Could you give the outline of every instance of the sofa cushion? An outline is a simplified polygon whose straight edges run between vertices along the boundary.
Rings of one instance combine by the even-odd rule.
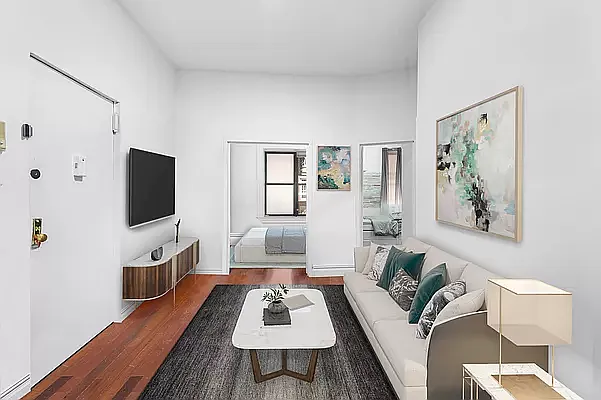
[[[482,308],[485,296],[485,292],[482,288],[472,292],[469,292],[455,299],[446,305],[435,318],[434,325],[441,323],[449,319],[478,311]]]
[[[355,271],[361,273],[364,271],[367,261],[369,257],[370,247],[366,246],[367,247],[356,247],[354,250],[354,261]]]
[[[420,274],[425,253],[419,253],[407,252],[400,250],[395,247],[392,247],[389,252],[387,260],[377,285],[382,288],[388,290],[391,282],[394,277],[400,269],[405,270],[413,279],[417,279]]]
[[[444,263],[433,269],[425,275],[419,283],[416,293],[410,308],[408,317],[409,323],[413,324],[417,323],[425,307],[435,293],[445,285],[446,267]]]
[[[379,245],[375,243],[372,242],[369,247],[369,254],[362,271],[363,274],[366,275],[370,272],[373,265],[377,249],[378,249]]]
[[[426,253],[432,246],[417,239],[413,237],[410,237],[405,239],[399,247],[402,249],[406,249],[407,251],[411,251],[415,253]]]
[[[488,279],[493,278],[499,278],[499,276],[492,273],[482,268],[477,265],[472,263],[468,263],[460,278],[466,282],[466,292],[472,292],[481,289],[486,290]],[[486,309],[486,298],[483,307],[483,309]]]
[[[432,246],[427,252],[423,265],[421,273],[422,277],[440,264],[446,263],[447,273],[445,284],[453,282],[459,279],[469,261],[463,260]]]
[[[381,290],[381,292],[368,292],[358,293],[355,297],[357,305],[363,316],[372,329],[375,322],[383,320],[396,319],[401,319],[405,320],[407,317],[407,312],[402,310],[389,295],[388,292]]]
[[[354,299],[358,293],[367,292],[382,292],[387,293],[384,289],[376,286],[376,281],[371,280],[367,279],[367,277],[361,273],[355,272],[349,272],[344,275],[344,283],[350,292]]]
[[[384,320],[376,322],[373,328],[375,336],[397,376],[405,387],[426,386],[425,347],[425,341],[415,337],[415,327],[407,324],[406,320]]]

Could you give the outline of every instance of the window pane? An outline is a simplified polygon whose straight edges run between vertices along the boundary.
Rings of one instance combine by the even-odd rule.
[[[295,183],[294,170],[294,154],[266,154],[267,159],[267,163],[266,167],[267,171],[267,178],[266,183]]]
[[[274,185],[276,186],[266,185],[266,214],[271,215],[276,215],[280,214],[289,215],[294,215],[294,185]]]

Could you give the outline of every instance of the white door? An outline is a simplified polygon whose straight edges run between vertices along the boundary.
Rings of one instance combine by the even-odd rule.
[[[112,235],[113,219],[113,165],[112,104],[31,59],[31,74],[29,122],[34,128],[34,136],[28,141],[31,157],[30,169],[39,169],[41,176],[37,179],[30,177],[30,209],[32,218],[42,218],[43,232],[48,235],[48,240],[31,253],[31,382],[38,382],[96,335],[114,320],[118,293],[115,287],[119,281],[119,269],[114,264],[114,248]],[[81,156],[85,158],[87,176],[76,182],[73,172],[73,156]]]

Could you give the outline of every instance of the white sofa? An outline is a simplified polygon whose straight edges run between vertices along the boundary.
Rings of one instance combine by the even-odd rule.
[[[370,280],[361,273],[368,257],[369,247],[355,248],[355,271],[344,275],[344,292],[392,385],[400,400],[448,400],[461,398],[462,363],[498,362],[498,336],[486,324],[485,305],[481,311],[437,323],[426,340],[415,338],[416,325],[407,323],[408,313],[402,310],[383,288],[376,286],[376,281]],[[485,288],[489,278],[496,277],[492,273],[474,264],[451,255],[435,247],[414,238],[407,238],[401,246],[413,251],[426,253],[421,274],[425,274],[441,263],[446,263],[449,282],[461,279],[465,281],[468,292]],[[537,362],[542,368],[547,369],[547,348],[520,348],[504,342],[504,358],[509,362]]]

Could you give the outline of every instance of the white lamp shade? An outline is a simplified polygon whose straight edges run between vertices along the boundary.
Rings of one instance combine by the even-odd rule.
[[[570,344],[572,340],[572,294],[536,280],[524,279],[489,279],[487,286],[487,322],[489,326],[518,346],[562,345]]]

